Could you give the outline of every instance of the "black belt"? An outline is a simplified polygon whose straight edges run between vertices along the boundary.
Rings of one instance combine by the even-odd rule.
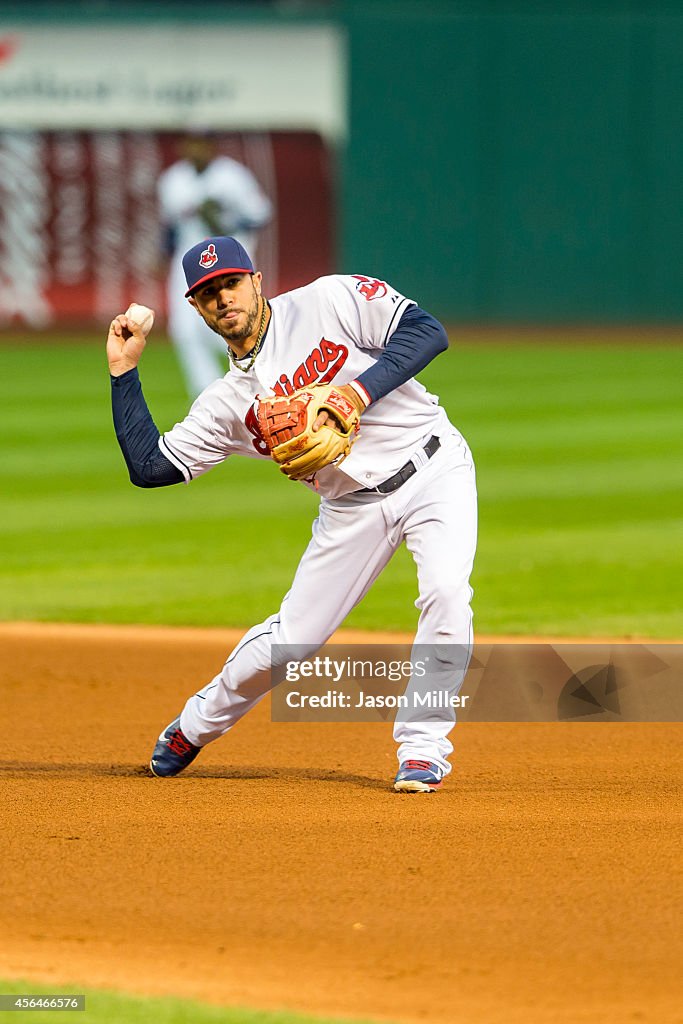
[[[384,494],[390,493],[398,489],[413,475],[417,472],[418,467],[410,460],[394,475],[375,487],[364,488],[354,493],[373,493],[378,492]],[[429,440],[423,449],[429,459],[437,452],[440,447],[440,439],[434,435]]]

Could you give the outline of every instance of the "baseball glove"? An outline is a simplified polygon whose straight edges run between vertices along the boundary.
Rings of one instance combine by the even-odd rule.
[[[259,430],[273,458],[280,466],[283,473],[293,480],[307,479],[326,466],[340,463],[349,453],[359,429],[359,413],[355,405],[338,387],[330,385],[312,385],[288,396],[259,398],[256,402],[256,414]],[[319,414],[324,411],[329,414],[327,421],[314,432],[313,426]]]

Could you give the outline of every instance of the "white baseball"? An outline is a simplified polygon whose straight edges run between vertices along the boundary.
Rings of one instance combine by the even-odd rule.
[[[144,335],[148,335],[154,323],[154,311],[146,306],[135,303],[131,303],[125,313],[125,316],[137,326],[141,328]]]

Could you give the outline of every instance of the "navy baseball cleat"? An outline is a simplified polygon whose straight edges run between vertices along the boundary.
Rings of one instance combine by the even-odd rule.
[[[409,759],[402,763],[395,779],[394,786],[394,791],[407,793],[422,792],[434,792],[440,788],[444,773],[436,763],[424,760]]]
[[[149,766],[152,774],[158,777],[170,777],[178,775],[196,758],[202,747],[193,746],[180,729],[180,717],[178,716],[161,734],[155,746]]]

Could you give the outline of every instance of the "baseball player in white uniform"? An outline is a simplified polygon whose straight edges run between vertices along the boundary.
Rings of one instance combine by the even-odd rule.
[[[272,204],[249,169],[233,159],[217,154],[215,140],[209,133],[188,133],[182,140],[183,158],[170,166],[160,176],[157,187],[165,254],[169,261],[167,286],[168,330],[176,351],[190,397],[194,398],[211,382],[225,373],[225,345],[201,320],[184,298],[183,254],[189,247],[207,236],[226,233],[235,236],[250,253],[255,253],[258,231],[272,218]]]
[[[269,300],[262,294],[262,279],[244,248],[232,237],[213,237],[191,248],[184,257],[186,293],[191,311],[228,344],[230,371],[204,389],[182,421],[160,436],[143,398],[137,367],[146,338],[122,313],[112,321],[107,342],[116,433],[133,483],[144,488],[190,481],[234,455],[268,459],[254,411],[256,396],[288,394],[312,384],[334,382],[360,411],[360,432],[345,462],[327,466],[302,483],[319,493],[320,504],[311,539],[280,609],[247,632],[216,676],[190,697],[178,717],[161,733],[149,764],[155,776],[175,776],[194,760],[201,748],[229,731],[271,688],[271,651],[281,645],[296,645],[301,658],[321,647],[361,599],[404,541],[417,564],[419,622],[414,643],[432,645],[446,671],[448,693],[458,694],[473,642],[470,577],[476,545],[476,490],[471,451],[438,402],[413,376],[448,345],[444,329],[435,319],[384,281],[363,275],[332,275]],[[452,713],[438,720],[396,719],[394,729],[399,767],[393,788],[406,792],[433,792],[450,771]]]

